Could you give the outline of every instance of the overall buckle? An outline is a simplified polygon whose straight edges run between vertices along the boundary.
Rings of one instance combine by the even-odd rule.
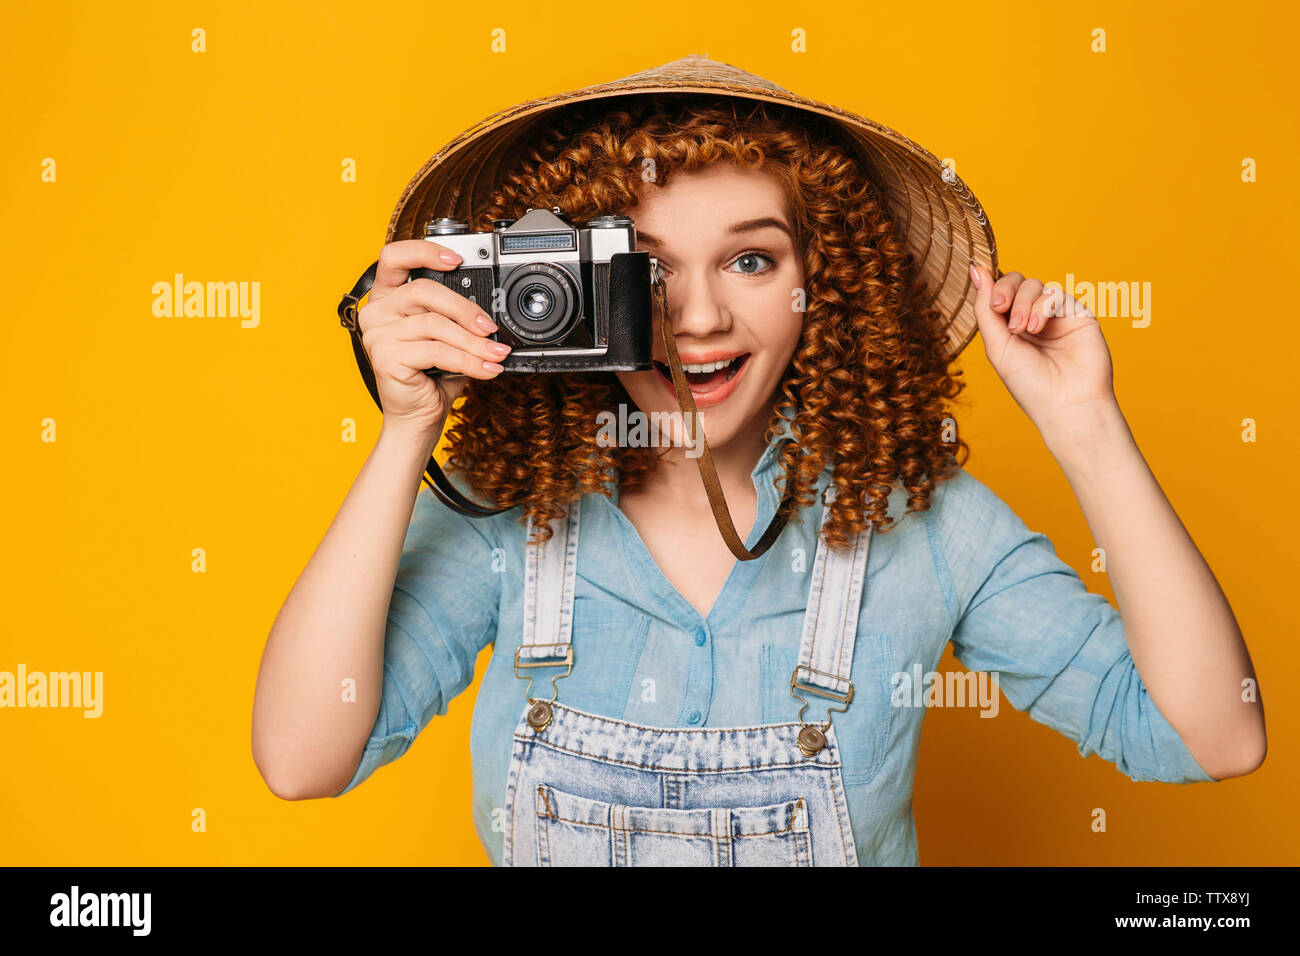
[[[563,643],[520,645],[514,657],[514,672],[517,679],[527,679],[528,683],[525,690],[525,696],[530,705],[527,715],[528,722],[535,732],[541,732],[551,722],[552,714],[551,703],[555,701],[558,695],[556,680],[571,675],[573,663],[573,651],[571,643]],[[551,680],[554,693],[549,700],[534,700],[531,696],[532,676],[519,674],[520,668],[554,667],[565,666],[567,671],[552,676]],[[558,659],[541,660],[521,660],[521,654],[525,647],[536,649],[543,648],[565,649],[561,652],[551,656]]]
[[[791,677],[790,688],[792,697],[802,703],[797,719],[801,726],[797,741],[801,753],[808,758],[822,751],[826,743],[825,731],[830,727],[832,713],[846,711],[853,700],[854,692],[852,681],[837,675],[817,670],[807,665],[796,665]],[[828,708],[826,722],[819,725],[804,723],[803,716],[810,703],[797,692],[804,692],[842,704],[844,706]],[[847,684],[847,690],[842,692],[829,689],[799,680],[801,671]]]

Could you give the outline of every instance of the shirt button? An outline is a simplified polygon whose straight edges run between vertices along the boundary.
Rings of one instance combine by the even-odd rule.
[[[692,724],[698,724],[701,719],[701,713],[697,710],[692,710],[687,717],[688,722]]]
[[[706,642],[706,633],[702,630],[697,632],[695,642],[697,646],[703,646]]]

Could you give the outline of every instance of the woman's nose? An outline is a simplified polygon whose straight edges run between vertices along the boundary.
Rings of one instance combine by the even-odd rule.
[[[684,277],[674,277],[667,284],[667,301],[672,320],[672,329],[675,335],[704,339],[730,327],[730,313],[719,289],[715,288],[706,279],[700,278],[693,281]]]

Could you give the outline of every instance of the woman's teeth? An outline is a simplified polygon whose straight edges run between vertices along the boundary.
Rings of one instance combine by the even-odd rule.
[[[743,353],[731,359],[705,363],[684,363],[681,367],[688,386],[697,394],[704,395],[722,388],[728,382],[736,376],[746,363],[750,353]],[[655,361],[656,368],[667,383],[672,384],[671,370],[663,362]]]
[[[735,359],[728,359],[710,363],[696,364],[682,364],[683,371],[697,373],[703,373],[712,372],[727,366]]]

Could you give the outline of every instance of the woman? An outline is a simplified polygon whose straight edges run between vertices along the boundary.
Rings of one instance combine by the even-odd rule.
[[[597,413],[678,410],[658,328],[655,371],[502,376],[492,321],[469,301],[428,280],[406,283],[412,268],[455,269],[434,241],[388,243],[360,323],[385,410],[381,437],[323,542],[281,610],[264,653],[254,712],[254,757],[269,787],[285,799],[340,795],[404,752],[422,728],[471,682],[478,651],[494,642],[471,728],[475,826],[494,864],[915,865],[911,794],[925,701],[911,680],[933,670],[949,640],[966,668],[994,673],[1011,703],[1139,780],[1206,781],[1251,772],[1266,749],[1261,705],[1240,693],[1252,665],[1226,600],[1138,453],[1111,390],[1109,356],[1095,317],[1037,280],[970,266],[975,312],[989,358],[1062,467],[1106,556],[1123,618],[962,466],[966,452],[946,405],[962,388],[948,368],[947,329],[925,301],[912,256],[860,158],[833,125],[774,106],[717,98],[645,98],[571,108],[499,180],[475,227],[556,205],[577,222],[616,211],[635,219],[639,248],[654,253],[664,274],[670,325],[734,523],[752,547],[788,495],[790,523],[762,558],[737,561],[718,532],[690,447],[607,446]],[[464,391],[448,460],[466,488],[506,511],[471,519],[415,491],[452,405]],[[468,376],[458,382],[423,375],[434,367]]]

